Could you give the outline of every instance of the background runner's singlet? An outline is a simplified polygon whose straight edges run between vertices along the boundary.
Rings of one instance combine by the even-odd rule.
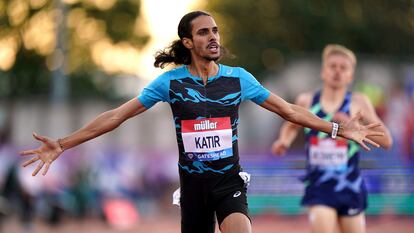
[[[336,192],[349,191],[360,194],[363,183],[359,169],[359,145],[354,142],[342,138],[332,139],[328,134],[307,128],[304,128],[305,133],[307,157],[307,173],[304,179],[310,190],[313,186],[319,192]],[[340,113],[350,115],[350,109],[352,94],[351,92],[347,92],[339,109],[333,114],[328,114],[323,111],[320,100],[321,95],[321,91],[318,91],[313,98],[310,111],[319,117],[325,120],[330,121],[334,120],[335,114]]]

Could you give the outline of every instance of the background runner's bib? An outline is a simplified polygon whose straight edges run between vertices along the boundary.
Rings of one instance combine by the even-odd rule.
[[[198,161],[207,161],[216,160],[229,157],[233,155],[232,146],[232,130],[230,121],[230,117],[223,117],[219,118],[206,118],[198,120],[181,120],[182,132],[182,136],[184,147],[184,152],[189,160]]]
[[[346,166],[348,159],[347,152],[348,154],[348,149],[347,142],[341,139],[333,140],[329,138],[325,138],[321,139],[314,136],[310,138],[309,159],[310,164],[314,166],[329,167],[337,168]]]

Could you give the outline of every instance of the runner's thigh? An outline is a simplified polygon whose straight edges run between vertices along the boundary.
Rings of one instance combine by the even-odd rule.
[[[187,180],[181,183],[181,195],[180,199],[181,213],[181,233],[214,233],[215,229],[215,218],[214,211],[213,207],[206,202],[206,193],[202,190],[204,190],[203,185],[199,183],[199,180],[195,180],[196,182]]]
[[[335,232],[336,227],[337,223],[337,215],[336,210],[330,207],[321,205],[315,205],[309,207],[309,221],[311,228],[311,232],[314,233],[330,233]]]
[[[341,230],[342,233],[366,233],[365,216],[364,212],[363,212],[359,214],[354,216],[341,216],[339,219],[339,223]]]

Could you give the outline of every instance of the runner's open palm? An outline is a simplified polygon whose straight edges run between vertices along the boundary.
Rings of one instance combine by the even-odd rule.
[[[23,164],[23,167],[25,167],[39,160],[40,160],[37,167],[31,175],[36,176],[39,171],[45,166],[44,170],[43,170],[42,174],[45,175],[49,169],[50,166],[53,161],[56,160],[63,151],[60,146],[58,142],[51,139],[47,137],[41,136],[34,133],[33,132],[33,137],[42,143],[42,144],[39,148],[20,152],[21,155],[37,155],[31,159],[27,161]]]
[[[379,145],[373,141],[368,138],[368,136],[381,136],[385,135],[381,132],[375,130],[376,127],[381,126],[381,123],[375,123],[364,125],[363,125],[359,123],[362,117],[362,116],[361,112],[358,112],[356,116],[351,118],[348,122],[345,123],[341,126],[342,128],[341,136],[354,141],[360,144],[364,149],[369,150],[371,149],[365,144],[368,143],[376,147],[379,147]]]

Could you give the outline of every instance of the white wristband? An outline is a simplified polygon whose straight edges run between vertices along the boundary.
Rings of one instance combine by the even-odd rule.
[[[332,122],[332,127],[331,138],[334,139],[338,136],[337,135],[339,128],[339,124],[335,122]]]

